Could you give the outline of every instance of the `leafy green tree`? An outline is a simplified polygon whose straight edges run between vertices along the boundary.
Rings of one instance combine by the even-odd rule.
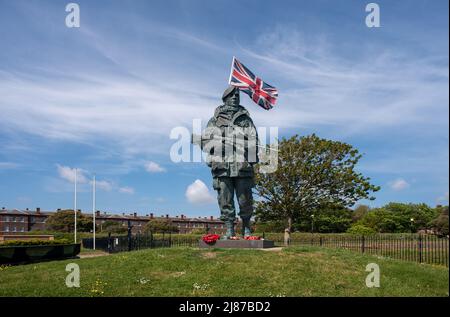
[[[449,235],[449,206],[439,206],[435,208],[438,213],[439,213],[438,217],[432,220],[430,225],[439,235],[444,236]]]
[[[49,216],[46,222],[48,229],[61,232],[74,232],[74,210],[62,210],[54,213]],[[93,222],[91,217],[87,217],[78,211],[77,214],[77,231],[82,232],[90,232],[93,228]]]
[[[375,234],[376,232],[374,229],[360,224],[353,224],[347,231],[347,233],[351,234],[360,235],[368,235]]]
[[[127,227],[122,225],[116,221],[108,220],[104,222],[101,227],[102,228],[102,232],[113,233],[119,234],[126,233],[127,231]]]
[[[284,232],[285,227],[285,223],[282,221],[269,221],[265,222],[256,222],[255,227],[255,232],[276,232],[280,233]]]
[[[312,231],[322,233],[339,233],[344,232],[351,226],[352,220],[352,209],[347,208],[336,205],[331,205],[327,206],[322,206],[313,211],[312,215],[300,215],[297,221],[293,225],[294,230],[306,232]]]
[[[310,215],[321,206],[336,205],[347,207],[353,206],[359,199],[375,199],[370,193],[378,191],[379,187],[371,184],[370,179],[357,172],[355,168],[361,157],[357,149],[345,143],[320,138],[313,134],[308,136],[300,137],[296,135],[288,139],[283,138],[278,145],[278,167],[274,173],[257,173],[255,178],[256,184],[255,190],[260,199],[256,204],[255,213],[261,221],[285,221],[287,228],[292,231],[292,227],[295,222],[305,216]]]
[[[150,231],[154,233],[163,232],[178,232],[179,230],[177,226],[172,224],[173,223],[169,220],[163,219],[152,219],[146,225],[145,224],[144,231]]]
[[[370,207],[366,205],[358,205],[354,210],[352,217],[352,221],[355,222],[356,222],[362,218],[370,211]]]
[[[415,232],[420,229],[425,229],[430,227],[430,223],[437,215],[436,210],[424,204],[414,204],[396,203],[392,202],[382,207],[372,209],[356,223],[371,228],[377,232],[384,233],[392,233]]]

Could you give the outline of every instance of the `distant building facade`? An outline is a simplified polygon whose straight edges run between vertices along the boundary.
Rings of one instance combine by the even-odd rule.
[[[107,221],[113,221],[127,228],[129,220],[132,226],[132,234],[144,233],[144,228],[148,221],[155,219],[162,219],[170,221],[173,225],[177,227],[179,232],[184,234],[193,232],[194,231],[204,230],[204,232],[223,234],[226,230],[223,222],[219,219],[212,217],[203,217],[190,218],[183,215],[171,217],[167,214],[158,217],[151,213],[145,216],[140,216],[136,213],[119,215],[96,211],[96,224],[101,229],[103,223]],[[44,230],[48,229],[46,222],[48,217],[55,212],[45,211],[41,211],[39,207],[32,211],[28,209],[24,210],[10,209],[2,208],[0,211],[0,235],[5,234],[18,234],[31,231]],[[82,213],[88,217],[92,217],[92,213]]]

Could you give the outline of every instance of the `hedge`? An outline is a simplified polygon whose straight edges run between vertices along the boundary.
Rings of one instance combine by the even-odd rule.
[[[0,243],[0,247],[13,246],[24,246],[43,245],[57,245],[68,244],[72,243],[70,241],[66,239],[48,240],[31,239],[29,240],[8,240],[1,244]]]

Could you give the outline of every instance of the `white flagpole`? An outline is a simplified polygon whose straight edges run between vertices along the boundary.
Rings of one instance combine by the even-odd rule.
[[[77,243],[77,168],[75,168],[75,173],[74,192],[74,243]]]
[[[96,248],[96,244],[95,242],[96,236],[96,213],[95,215],[96,209],[96,179],[94,174],[93,179],[93,210],[92,208],[93,216],[93,250],[97,249]]]
[[[231,84],[231,80],[232,76],[234,63],[235,59],[235,57],[234,55],[232,61],[231,65],[230,74],[228,84]]]

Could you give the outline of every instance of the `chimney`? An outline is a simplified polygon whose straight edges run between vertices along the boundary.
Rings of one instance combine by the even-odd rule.
[[[135,211],[134,213],[134,217],[136,218],[137,217],[137,213]]]
[[[168,213],[167,215],[166,213],[166,219],[170,218],[169,217]]]
[[[98,209],[96,212],[96,216],[100,216],[100,211]]]
[[[57,211],[61,211],[61,208],[58,208]]]
[[[212,216],[210,216],[210,220],[214,220],[214,217]]]
[[[122,213],[123,216],[125,216],[125,213]]]
[[[181,219],[184,219],[184,215],[182,213],[181,215]]]
[[[77,209],[77,212],[81,212],[81,209]]]
[[[41,212],[40,207],[37,207],[36,209],[36,213],[40,214],[40,210]]]
[[[154,218],[154,214],[152,213],[150,213],[150,218],[153,219]]]
[[[26,211],[29,211],[29,208],[26,208]]]

